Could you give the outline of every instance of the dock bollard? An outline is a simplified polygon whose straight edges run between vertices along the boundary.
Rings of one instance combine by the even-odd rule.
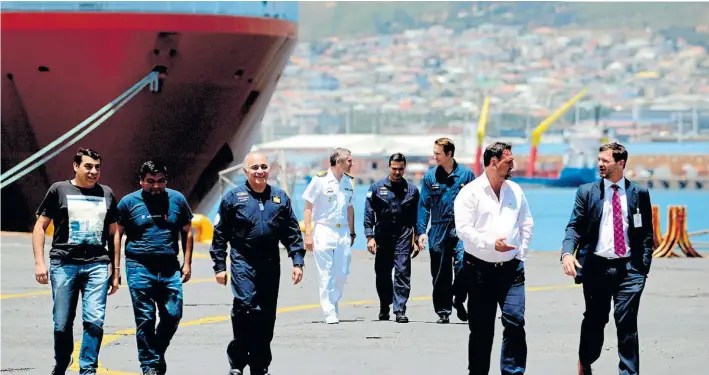
[[[685,257],[692,258],[701,258],[702,256],[693,248],[687,232],[686,211],[686,206],[668,206],[668,214],[667,231],[661,240],[658,246],[654,250],[652,255],[654,258],[669,257],[680,257],[677,253],[673,251],[675,247],[679,247]],[[659,231],[659,216],[657,220],[657,226],[653,229],[657,234]]]
[[[194,241],[200,243],[211,243],[213,238],[214,227],[213,226],[206,216],[199,214],[195,214],[191,222],[192,227],[195,231]]]

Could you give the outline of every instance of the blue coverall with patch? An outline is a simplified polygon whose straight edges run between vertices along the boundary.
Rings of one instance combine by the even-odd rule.
[[[446,173],[443,167],[439,166],[431,169],[424,175],[420,191],[419,208],[416,233],[425,233],[430,218],[431,224],[428,234],[428,244],[431,261],[431,270],[433,289],[432,298],[435,311],[438,315],[451,315],[453,304],[463,304],[466,299],[466,290],[462,280],[463,260],[464,249],[463,242],[458,239],[455,228],[453,204],[456,197],[463,186],[473,181],[475,177],[471,169],[464,165],[455,162],[450,174]],[[455,280],[452,268],[455,264]]]
[[[364,222],[365,236],[374,238],[377,244],[375,259],[376,288],[380,299],[380,306],[386,311],[393,302],[393,313],[406,314],[406,304],[410,294],[411,268],[411,259],[418,206],[419,194],[418,187],[404,179],[394,184],[388,177],[374,182],[370,187],[365,201]],[[391,276],[392,268],[394,268],[394,283]]]
[[[232,369],[242,369],[248,364],[252,374],[266,373],[272,359],[270,346],[273,336],[281,271],[279,241],[285,246],[294,265],[304,265],[304,255],[305,251],[300,227],[291,205],[291,201],[285,192],[277,187],[268,185],[264,191],[259,193],[251,189],[247,183],[230,190],[223,198],[219,207],[210,254],[213,260],[215,274],[226,270],[227,243],[231,248],[230,254],[231,266],[231,288],[234,296],[231,317],[234,338],[228,346],[227,353]]]

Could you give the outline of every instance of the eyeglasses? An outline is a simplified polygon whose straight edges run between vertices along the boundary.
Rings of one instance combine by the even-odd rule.
[[[250,169],[254,171],[258,171],[260,169],[266,171],[269,169],[269,166],[265,164],[260,164],[262,165],[253,165],[249,167]]]
[[[149,184],[155,184],[157,182],[159,184],[163,184],[167,182],[166,178],[161,178],[157,181],[153,179],[148,179],[145,181]]]

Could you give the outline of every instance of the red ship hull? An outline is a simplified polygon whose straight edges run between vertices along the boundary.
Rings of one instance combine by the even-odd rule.
[[[194,208],[217,182],[217,172],[240,160],[250,148],[253,135],[297,40],[297,25],[288,21],[260,18],[203,15],[112,13],[3,13],[2,18],[2,171],[10,169],[62,135],[120,95],[156,68],[166,70],[157,93],[145,88],[114,115],[86,137],[43,165],[2,190],[2,230],[30,231],[35,219],[34,213],[49,186],[55,181],[73,178],[72,159],[79,146],[97,150],[103,157],[101,182],[113,189],[118,199],[137,188],[137,169],[146,159],[158,159],[166,163],[170,174],[169,186],[184,193]]]

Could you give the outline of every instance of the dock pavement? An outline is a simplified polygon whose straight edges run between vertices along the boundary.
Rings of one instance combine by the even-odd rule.
[[[373,374],[467,374],[468,326],[453,316],[449,325],[439,325],[430,300],[431,282],[428,253],[421,253],[412,263],[412,290],[408,308],[409,324],[377,321],[378,303],[374,281],[373,256],[365,251],[355,251],[341,309],[342,322],[334,326],[322,323],[318,302],[317,275],[311,252],[307,256],[303,282],[295,287],[290,283],[290,261],[283,256],[278,318],[272,347],[274,359],[270,369],[272,374],[320,375]],[[709,366],[709,259],[669,259],[655,259],[641,303],[639,318],[642,374],[703,375]],[[30,235],[3,232],[0,236],[1,247],[2,373],[49,375],[53,365],[52,308],[50,286],[35,283]],[[583,312],[582,290],[563,274],[556,252],[531,252],[526,263],[527,296],[526,325],[528,349],[528,375],[575,374],[580,325]],[[182,323],[167,352],[168,374],[228,374],[226,346],[231,338],[230,314],[231,290],[214,282],[207,245],[198,244],[195,250],[192,280],[184,285],[185,305]],[[125,282],[116,295],[109,296],[104,338],[100,355],[100,375],[136,375],[140,373],[135,340],[135,326],[129,294]],[[594,366],[595,374],[618,374],[615,327],[611,313],[601,358]],[[499,352],[502,331],[498,311],[490,374],[499,374]],[[76,346],[81,338],[81,313],[79,309],[73,329]]]

